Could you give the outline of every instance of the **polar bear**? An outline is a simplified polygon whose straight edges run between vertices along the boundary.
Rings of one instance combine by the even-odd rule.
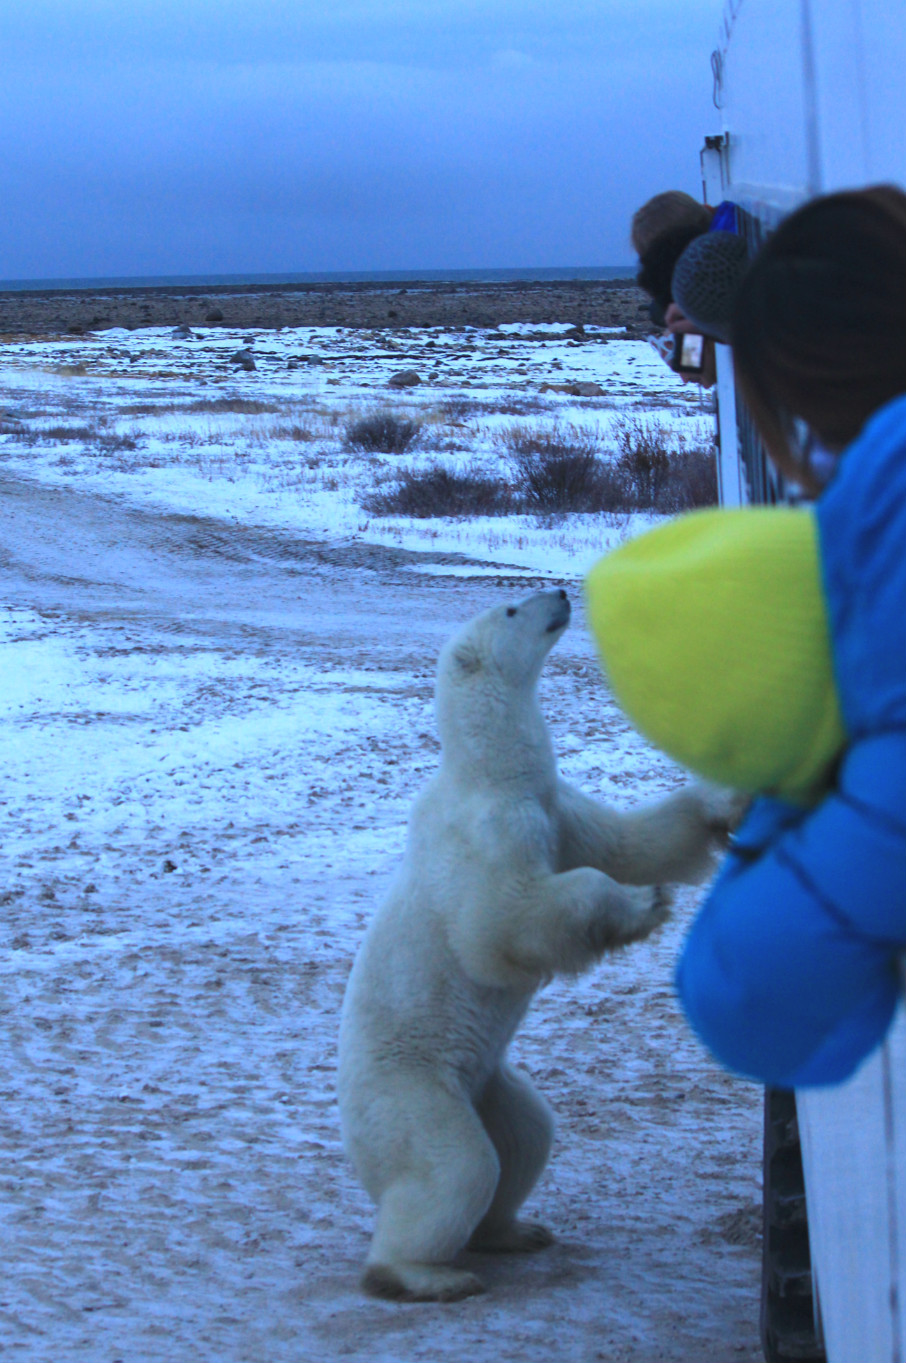
[[[452,1300],[484,1290],[478,1277],[451,1262],[462,1248],[503,1251],[535,1250],[552,1242],[549,1231],[516,1215],[546,1165],[554,1132],[550,1109],[525,1076],[506,1063],[506,1049],[538,987],[556,973],[582,971],[605,952],[646,937],[667,917],[669,900],[661,882],[698,880],[710,868],[712,845],[728,821],[725,799],[704,787],[687,787],[650,806],[618,813],[561,781],[535,689],[546,655],[570,622],[567,593],[553,589],[489,611],[466,625],[442,651],[437,673],[436,710],[442,745],[441,767],[414,806],[402,866],[357,955],[345,996],[340,1033],[338,1090],[344,1146],[379,1212],[362,1285],[371,1294],[404,1300]]]

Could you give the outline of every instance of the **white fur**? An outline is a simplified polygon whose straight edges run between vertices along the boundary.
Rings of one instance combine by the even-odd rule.
[[[559,779],[547,729],[537,704],[536,685],[545,657],[570,618],[565,592],[552,590],[488,612],[469,623],[443,650],[437,674],[437,712],[443,750],[440,770],[414,805],[403,864],[360,949],[348,986],[341,1025],[339,1091],[344,1143],[360,1177],[379,1209],[363,1282],[371,1293],[405,1299],[452,1299],[482,1290],[480,1279],[450,1263],[463,1247],[504,1250],[539,1249],[553,1238],[544,1228],[515,1218],[546,1164],[554,1131],[549,1108],[525,1076],[506,1064],[506,1049],[538,986],[557,972],[579,972],[609,950],[646,937],[667,916],[668,896],[653,884],[699,878],[709,869],[712,838],[730,819],[723,794],[690,786],[652,806],[621,813],[605,807]]]

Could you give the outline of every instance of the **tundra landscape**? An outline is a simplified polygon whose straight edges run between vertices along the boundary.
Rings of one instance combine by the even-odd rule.
[[[761,1091],[718,1070],[691,1035],[673,999],[673,963],[700,891],[680,890],[672,921],[654,937],[538,994],[513,1050],[552,1104],[558,1128],[549,1166],[527,1209],[558,1235],[545,1254],[482,1258],[489,1293],[456,1304],[398,1305],[364,1298],[357,1284],[374,1212],[341,1151],[335,1089],[338,1012],[356,947],[399,858],[411,801],[438,761],[432,683],[439,648],[461,622],[496,603],[554,586],[568,591],[574,618],[543,672],[541,698],[564,776],[621,808],[676,788],[686,777],[633,731],[612,702],[584,625],[580,583],[597,556],[653,521],[709,497],[715,418],[708,395],[680,383],[645,340],[640,295],[624,282],[552,287],[433,286],[261,292],[0,296],[0,621],[4,831],[1,900],[0,1224],[4,1249],[0,1349],[29,1363],[238,1363],[324,1360],[633,1363],[757,1363],[759,1352]]]

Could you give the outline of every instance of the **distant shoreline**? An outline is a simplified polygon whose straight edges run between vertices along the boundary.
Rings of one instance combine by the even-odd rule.
[[[80,288],[0,289],[0,336],[101,333],[111,329],[173,326],[277,329],[282,327],[331,326],[377,329],[472,326],[493,327],[501,323],[625,326],[630,335],[646,335],[651,326],[644,314],[645,297],[627,275],[605,278],[477,280],[460,278],[326,281],[313,279],[295,283],[187,284],[158,284]]]

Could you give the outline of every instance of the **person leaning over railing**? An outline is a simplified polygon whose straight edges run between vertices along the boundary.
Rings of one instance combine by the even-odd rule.
[[[678,287],[682,276],[693,283],[692,299],[701,294],[693,287],[709,277],[704,290],[726,290],[726,274],[737,275],[739,262],[745,260],[746,248],[738,234],[737,207],[727,200],[715,208],[701,203],[682,191],[667,191],[648,200],[632,217],[631,242],[639,257],[638,285],[650,296],[649,314],[655,325],[664,328],[666,336],[652,339],[662,357],[668,360],[674,336],[696,332],[705,335],[703,362],[695,375],[678,370],[684,382],[694,381],[711,388],[716,378],[714,340],[726,340],[719,327],[706,325],[689,308]],[[726,315],[725,298],[715,312],[714,299],[707,298],[711,322]],[[682,262],[692,255],[695,263],[684,270]]]
[[[641,729],[693,769],[758,793],[687,939],[676,976],[680,997],[693,1028],[727,1067],[775,1086],[793,1088],[841,1083],[882,1043],[902,992],[897,967],[906,942],[906,194],[884,186],[817,198],[785,219],[735,286],[730,331],[738,383],[770,456],[787,476],[817,496],[814,508],[753,508],[692,514],[626,546],[594,568],[587,585],[589,617],[617,696]]]
[[[813,808],[759,799],[738,834],[733,854],[688,937],[678,973],[679,993],[691,1022],[715,1054],[732,1068],[779,1086],[793,1087],[840,1082],[883,1040],[900,994],[898,955],[906,949],[906,195],[890,186],[815,199],[785,221],[756,258],[736,293],[731,332],[738,382],[769,453],[784,473],[815,491],[820,563],[837,694],[846,742],[830,788]],[[812,435],[805,462],[795,453],[794,420]]]

